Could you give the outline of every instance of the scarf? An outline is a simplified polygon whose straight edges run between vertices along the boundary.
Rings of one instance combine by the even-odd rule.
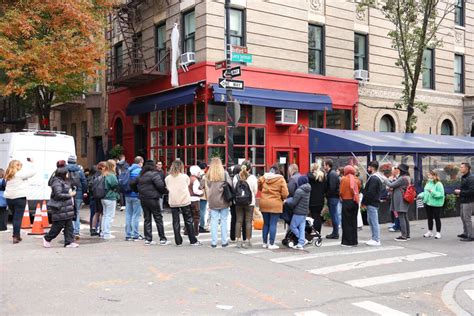
[[[350,182],[350,187],[353,192],[353,201],[358,204],[359,202],[359,190],[358,186],[356,182],[355,174],[355,170],[352,166],[348,165],[345,167],[344,168],[344,176],[348,177]]]

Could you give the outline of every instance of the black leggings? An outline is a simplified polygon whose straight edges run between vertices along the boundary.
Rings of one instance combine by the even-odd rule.
[[[324,205],[318,205],[316,206],[311,206],[309,207],[311,215],[311,216],[314,220],[313,225],[314,229],[320,233],[321,233],[321,229],[322,223],[321,213],[323,206]]]
[[[434,218],[436,225],[436,230],[437,232],[441,232],[441,224],[440,215],[443,207],[437,207],[426,205],[425,206],[425,207],[427,215],[428,224],[428,228],[431,232],[433,229],[433,218]]]

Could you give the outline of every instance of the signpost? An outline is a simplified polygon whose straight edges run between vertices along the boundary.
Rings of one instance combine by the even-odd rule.
[[[240,80],[232,80],[224,78],[219,78],[219,87],[225,89],[229,89],[244,90],[244,81]]]
[[[241,76],[241,68],[242,67],[238,66],[230,69],[230,74],[232,78],[236,77]],[[224,78],[226,75],[227,70],[223,70],[222,75]]]
[[[248,54],[248,48],[243,46],[233,45],[232,46],[232,53],[247,54]]]
[[[224,68],[226,68],[226,60],[221,60],[223,61],[219,61],[215,63],[215,68],[216,70]]]

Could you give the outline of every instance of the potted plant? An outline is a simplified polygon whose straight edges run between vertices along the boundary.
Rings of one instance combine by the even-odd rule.
[[[392,173],[392,164],[390,163],[384,163],[386,164],[382,164],[379,170],[385,177],[390,177]]]
[[[124,147],[121,145],[120,144],[116,144],[109,152],[110,158],[113,159],[118,159],[121,154],[123,154],[124,150]]]
[[[444,168],[445,173],[450,176],[451,180],[456,180],[458,174],[460,169],[459,168],[458,166],[457,166],[453,163],[446,165]]]
[[[322,211],[321,213],[321,217],[323,222],[325,226],[329,226],[332,227],[332,222],[328,207],[325,206]]]

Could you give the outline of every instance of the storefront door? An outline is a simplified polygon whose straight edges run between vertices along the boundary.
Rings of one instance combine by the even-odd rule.
[[[274,149],[274,153],[275,161],[283,165],[284,169],[284,175],[285,179],[288,179],[288,168],[290,164],[294,163],[299,165],[299,149],[297,148],[276,148],[278,149]]]

